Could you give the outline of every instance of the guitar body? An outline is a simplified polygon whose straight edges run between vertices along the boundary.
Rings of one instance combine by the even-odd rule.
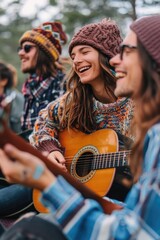
[[[115,172],[115,168],[111,168],[96,170],[90,170],[90,166],[92,162],[94,155],[105,154],[111,152],[118,152],[118,139],[117,135],[115,131],[110,129],[102,129],[90,134],[86,134],[78,131],[72,130],[65,130],[59,134],[59,140],[61,144],[65,149],[65,154],[64,154],[66,161],[66,165],[69,172],[72,176],[84,184],[93,191],[100,196],[105,196],[111,187],[112,183],[114,179]],[[48,210],[39,202],[39,198],[41,194],[38,190],[33,190],[33,201],[36,209],[40,212],[48,212]]]
[[[65,149],[65,153],[66,165],[69,172],[72,176],[84,184],[96,193],[101,196],[105,196],[109,190],[112,184],[114,178],[115,172],[115,168],[111,168],[98,170],[90,170],[90,165],[94,156],[94,155],[103,154],[111,152],[118,152],[118,139],[117,135],[114,130],[108,129],[102,129],[90,134],[86,134],[81,132],[70,130],[68,133],[68,130],[63,131],[60,135],[59,141]]]

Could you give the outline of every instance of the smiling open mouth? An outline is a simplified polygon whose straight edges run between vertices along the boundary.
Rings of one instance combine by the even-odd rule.
[[[86,71],[91,68],[89,67],[91,66],[85,66],[87,67],[83,67],[77,70],[81,73]]]
[[[126,76],[126,73],[121,72],[117,72],[115,75],[117,79],[122,78]]]

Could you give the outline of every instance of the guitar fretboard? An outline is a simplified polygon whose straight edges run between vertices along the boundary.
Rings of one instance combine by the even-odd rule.
[[[128,166],[128,158],[131,153],[131,150],[126,150],[128,151],[120,151],[115,153],[115,152],[104,154],[102,154],[94,155],[94,157],[92,161],[92,164],[91,169],[93,170],[104,169],[111,168],[115,168],[124,166]]]

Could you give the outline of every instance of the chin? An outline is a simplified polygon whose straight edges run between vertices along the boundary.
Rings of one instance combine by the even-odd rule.
[[[33,70],[30,68],[22,68],[22,72],[25,73],[29,73]]]
[[[83,84],[88,84],[88,81],[82,80],[80,78],[80,82]]]
[[[116,88],[114,91],[114,93],[116,97],[120,97],[122,93],[121,89]]]
[[[28,73],[28,70],[24,69],[22,69],[23,74],[24,73]]]
[[[129,91],[125,91],[124,89],[124,91],[121,89],[115,89],[114,93],[116,97],[130,97],[132,95]]]

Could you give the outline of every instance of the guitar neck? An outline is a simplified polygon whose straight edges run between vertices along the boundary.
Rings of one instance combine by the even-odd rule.
[[[94,158],[92,162],[91,170],[98,170],[102,169],[115,168],[119,167],[128,166],[128,158],[131,153],[131,150],[127,150],[125,151],[115,152],[103,154],[94,155]]]

